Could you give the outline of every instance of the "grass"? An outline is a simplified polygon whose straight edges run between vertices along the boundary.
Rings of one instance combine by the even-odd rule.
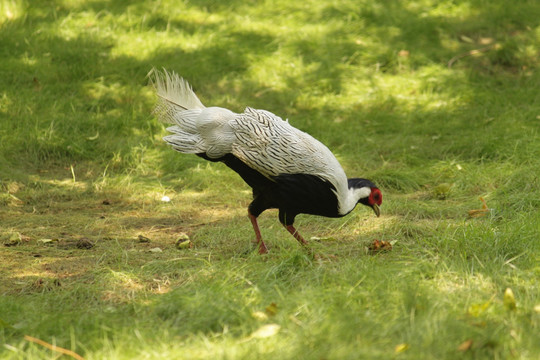
[[[0,7],[0,234],[5,245],[17,238],[13,246],[0,246],[0,359],[49,359],[58,354],[24,339],[25,334],[71,350],[89,359],[219,358],[228,359],[536,359],[540,350],[540,241],[540,180],[539,15],[538,1],[340,1],[275,2],[194,0],[188,2],[56,1],[1,0]],[[166,132],[151,114],[155,99],[145,74],[153,67],[175,70],[191,82],[204,103],[242,111],[245,105],[272,111],[324,142],[333,150],[350,176],[365,176],[378,183],[384,194],[381,219],[360,208],[342,220],[300,216],[296,224],[309,241],[322,260],[314,260],[280,227],[274,210],[261,215],[261,228],[271,254],[259,257],[250,243],[253,233],[245,215],[250,189],[228,168],[169,150],[160,139]],[[366,249],[375,238],[394,243],[392,251],[371,255]],[[174,241],[183,232],[190,236],[195,247],[178,251]],[[468,211],[482,208],[481,196],[491,210],[484,217],[469,217]],[[513,291],[517,308],[504,303],[503,294],[508,287]],[[95,244],[90,250],[79,245],[82,238]],[[151,243],[139,243],[137,235],[149,236]]]

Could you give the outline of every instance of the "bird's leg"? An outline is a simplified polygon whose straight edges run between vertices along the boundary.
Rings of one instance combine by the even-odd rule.
[[[308,245],[307,241],[303,238],[295,228],[293,225],[285,225],[284,223],[284,226],[288,231],[290,233],[294,236],[297,241],[299,241],[303,246]]]
[[[248,209],[248,215],[251,221],[256,237],[257,244],[259,245],[259,251],[258,249],[259,254],[264,254],[268,253],[268,250],[262,238],[258,224],[257,219],[256,215],[255,217]]]
[[[279,220],[281,223],[294,238],[304,246],[308,245],[307,241],[303,238],[295,228],[293,225],[296,214],[293,212],[287,212],[287,211],[283,209],[279,209],[279,215],[278,213]]]

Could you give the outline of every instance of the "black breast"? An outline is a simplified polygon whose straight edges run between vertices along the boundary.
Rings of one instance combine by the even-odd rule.
[[[317,176],[308,174],[282,174],[274,178],[277,184],[277,186],[273,193],[280,201],[278,208],[282,211],[286,211],[286,216],[290,223],[294,220],[294,216],[301,213],[331,217],[338,217],[338,204],[336,194],[334,193],[335,187],[329,182]]]
[[[277,207],[280,211],[280,221],[288,225],[293,223],[295,216],[301,213],[331,217],[339,217],[337,197],[334,191],[335,187],[329,182],[314,175],[306,174],[284,174],[276,176],[270,179],[248,166],[232,154],[228,154],[218,159],[210,159],[204,154],[196,154],[204,159],[212,161],[220,161],[239,174],[245,182],[253,188],[253,195],[254,199],[249,208],[251,213],[256,216],[268,209]]]

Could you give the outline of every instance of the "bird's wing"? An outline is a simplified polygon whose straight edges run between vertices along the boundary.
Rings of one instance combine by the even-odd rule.
[[[341,182],[346,181],[346,176],[340,164],[328,148],[310,135],[295,128],[279,117],[267,111],[248,108],[242,114],[238,114],[228,123],[234,131],[235,138],[232,144],[232,154],[257,171],[270,178],[283,174],[310,174],[318,176],[333,183],[337,188]]]

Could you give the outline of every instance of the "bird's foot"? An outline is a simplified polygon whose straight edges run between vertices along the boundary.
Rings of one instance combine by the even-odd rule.
[[[261,242],[259,245],[259,251],[258,249],[259,254],[267,254],[269,252],[268,249],[264,243],[265,242]]]

